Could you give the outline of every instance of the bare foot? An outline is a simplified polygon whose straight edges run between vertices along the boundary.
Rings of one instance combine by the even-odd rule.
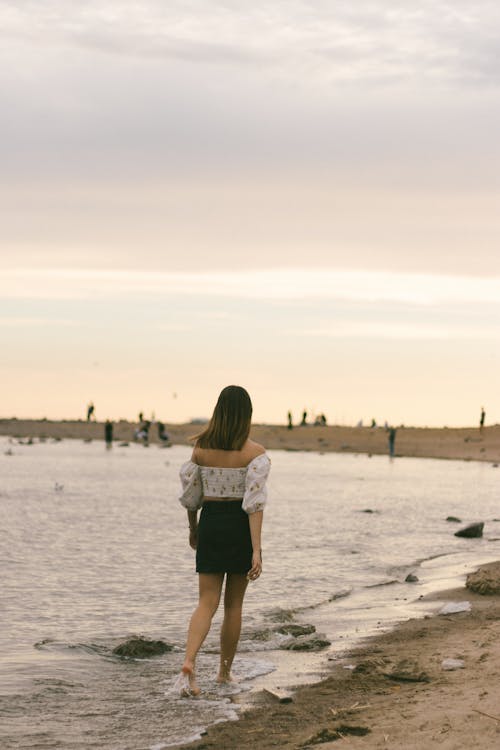
[[[195,696],[199,695],[201,691],[196,681],[194,670],[193,666],[189,664],[185,664],[182,668],[181,673],[184,679],[180,691],[182,696],[185,697]]]
[[[222,684],[236,682],[231,673],[231,665],[228,659],[224,659],[221,663],[218,675],[215,682]]]
[[[216,679],[216,682],[222,684],[237,682],[236,678],[229,672],[219,672],[219,673]]]

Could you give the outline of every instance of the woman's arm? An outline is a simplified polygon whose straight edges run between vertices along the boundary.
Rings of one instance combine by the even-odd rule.
[[[188,510],[187,513],[188,517],[189,529],[189,543],[192,549],[196,550],[197,546],[198,524],[197,520],[197,516],[198,510],[194,511]]]
[[[249,522],[252,545],[253,550],[252,559],[252,566],[246,577],[251,580],[254,580],[259,577],[262,571],[261,533],[263,520],[263,511],[256,511],[256,512],[249,514]]]

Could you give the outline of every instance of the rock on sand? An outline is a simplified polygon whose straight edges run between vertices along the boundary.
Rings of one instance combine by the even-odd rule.
[[[496,595],[500,594],[500,562],[494,562],[480,567],[478,570],[468,575],[466,582],[466,587],[475,592],[484,595]]]

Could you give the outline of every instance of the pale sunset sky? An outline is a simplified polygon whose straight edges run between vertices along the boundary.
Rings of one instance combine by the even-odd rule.
[[[0,75],[0,275],[1,417],[82,418],[91,399],[99,419],[135,418],[140,410],[172,423],[210,415],[220,388],[233,382],[249,388],[256,422],[285,422],[287,411],[325,413],[330,423],[355,424],[359,420],[435,426],[476,425],[484,404],[487,424],[500,421],[500,58],[498,54],[499,5],[490,1],[328,0],[265,2],[87,0],[0,1],[2,37]]]

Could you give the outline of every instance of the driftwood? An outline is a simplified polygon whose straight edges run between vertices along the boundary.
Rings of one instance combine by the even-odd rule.
[[[496,721],[500,722],[500,717],[495,716],[477,709],[471,709],[475,712],[482,715],[492,719]]]

